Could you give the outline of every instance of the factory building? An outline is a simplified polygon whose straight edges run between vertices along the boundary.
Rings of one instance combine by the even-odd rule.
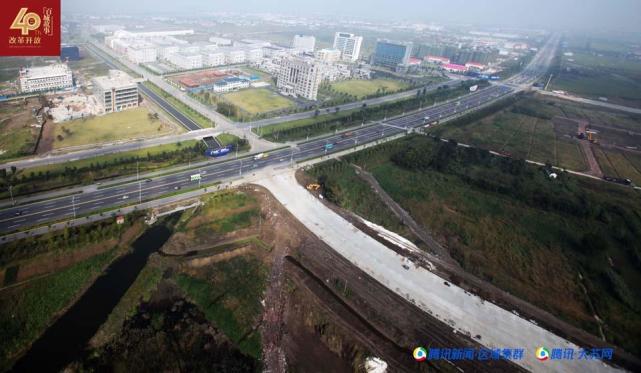
[[[19,71],[19,81],[20,91],[23,93],[28,93],[50,91],[71,88],[73,85],[73,80],[72,73],[67,65],[63,63],[41,67],[23,68]]]

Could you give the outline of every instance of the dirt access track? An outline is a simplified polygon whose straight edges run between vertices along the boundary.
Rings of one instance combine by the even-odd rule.
[[[592,360],[580,360],[556,361],[554,365],[540,363],[533,355],[533,351],[540,346],[559,346],[579,350],[579,346],[521,317],[518,313],[509,311],[472,294],[463,288],[446,282],[438,275],[420,266],[403,266],[408,260],[367,235],[326,207],[314,196],[297,183],[293,171],[275,175],[258,183],[269,189],[282,204],[300,221],[318,237],[340,254],[386,287],[450,327],[458,333],[473,337],[486,347],[518,346],[525,349],[526,355],[524,359],[517,362],[522,368],[533,371],[554,372],[559,370],[592,372],[617,371],[615,367]]]

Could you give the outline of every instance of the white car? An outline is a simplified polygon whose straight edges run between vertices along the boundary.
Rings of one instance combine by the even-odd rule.
[[[129,198],[129,196],[127,195],[123,195],[122,199],[124,200]]]

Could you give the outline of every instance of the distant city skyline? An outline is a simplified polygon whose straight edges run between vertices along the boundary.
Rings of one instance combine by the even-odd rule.
[[[399,0],[395,1],[383,0],[329,0],[310,2],[295,0],[221,0],[214,2],[199,0],[184,0],[179,3],[168,0],[141,0],[134,2],[123,0],[113,0],[106,3],[87,2],[83,0],[63,0],[63,11],[111,14],[150,12],[182,14],[222,11],[256,13],[270,12],[301,16],[310,15],[343,15],[395,20],[405,19],[420,22],[463,23],[504,27],[590,29],[632,32],[641,32],[641,0],[548,0],[526,1],[504,0],[476,0],[472,2],[468,0]]]

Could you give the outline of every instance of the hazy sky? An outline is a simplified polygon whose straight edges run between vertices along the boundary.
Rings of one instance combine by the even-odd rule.
[[[63,0],[63,10],[70,11],[116,12],[120,13],[157,11],[161,12],[218,11],[270,12],[294,14],[335,14],[383,18],[391,16],[397,19],[410,19],[418,21],[424,21],[490,24],[509,26],[547,27],[554,26],[571,28],[641,32],[641,0],[317,0],[313,1],[303,0],[112,0],[105,1],[85,0]]]

